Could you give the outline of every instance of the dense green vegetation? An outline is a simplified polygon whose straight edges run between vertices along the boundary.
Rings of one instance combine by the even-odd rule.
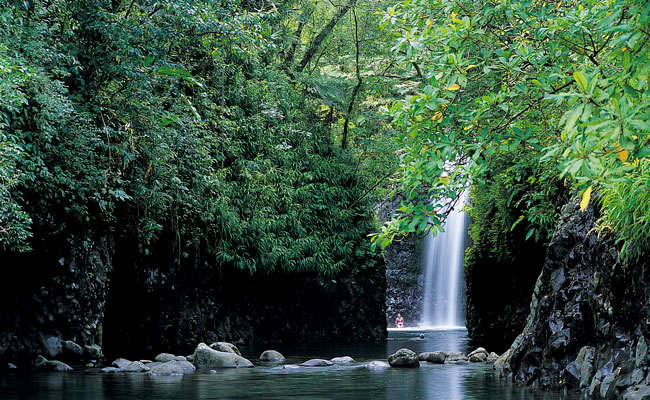
[[[373,106],[373,96],[384,79],[367,73],[361,88],[360,50],[374,49],[367,26],[376,25],[374,9],[358,15],[353,3],[339,7],[313,2],[288,2],[282,5],[250,1],[54,1],[11,2],[0,7],[0,232],[0,243],[5,251],[30,251],[35,231],[57,234],[82,230],[110,232],[123,241],[136,241],[141,255],[146,257],[159,246],[173,246],[175,263],[225,265],[251,270],[313,270],[329,273],[354,265],[370,251],[365,236],[373,230],[371,206],[392,168],[385,118]]]
[[[444,217],[440,202],[427,203],[426,199],[457,198],[460,191],[471,185],[484,185],[503,159],[510,164],[505,174],[503,197],[493,199],[497,203],[518,198],[522,221],[515,221],[526,226],[528,236],[547,237],[556,217],[560,198],[554,194],[558,184],[581,191],[583,208],[590,202],[593,193],[603,193],[601,229],[613,228],[627,245],[625,254],[636,256],[647,250],[647,215],[639,204],[649,191],[646,177],[649,135],[648,54],[650,7],[643,1],[517,1],[505,0],[484,2],[411,0],[385,10],[383,24],[401,34],[394,49],[401,64],[421,71],[424,81],[391,110],[394,122],[402,134],[401,188],[410,200],[403,208],[405,215],[393,220],[378,237],[381,244],[386,245],[397,233],[427,229],[429,217],[435,229]]]

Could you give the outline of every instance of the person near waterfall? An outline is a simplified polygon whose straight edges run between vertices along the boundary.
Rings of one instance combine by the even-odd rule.
[[[397,328],[403,328],[405,327],[404,322],[404,320],[400,313],[399,314],[398,312],[397,317],[395,321],[395,324]]]

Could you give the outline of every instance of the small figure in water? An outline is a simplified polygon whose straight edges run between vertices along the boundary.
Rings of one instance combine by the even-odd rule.
[[[403,328],[405,327],[404,322],[404,320],[400,313],[398,313],[395,322],[397,328]]]

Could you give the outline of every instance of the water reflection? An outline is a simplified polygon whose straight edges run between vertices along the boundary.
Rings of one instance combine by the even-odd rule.
[[[556,399],[561,397],[556,393],[537,392],[524,388],[516,388],[496,378],[489,364],[436,365],[423,362],[420,369],[368,368],[368,361],[385,360],[388,355],[403,347],[419,352],[439,350],[468,352],[471,346],[465,330],[444,331],[436,330],[423,331],[406,330],[392,333],[386,342],[371,344],[308,346],[279,346],[279,350],[288,357],[287,364],[298,364],[309,358],[331,358],[335,356],[350,355],[356,359],[355,363],[322,368],[289,368],[285,365],[259,364],[253,369],[219,370],[215,375],[204,370],[183,376],[153,377],[137,374],[102,374],[95,372],[51,373],[0,373],[0,399],[15,400],[29,399],[39,400],[62,399],[80,400],[171,399],[289,399],[399,399]],[[262,351],[258,348],[242,348],[246,357],[254,361]],[[424,339],[419,338],[420,333],[424,334]]]

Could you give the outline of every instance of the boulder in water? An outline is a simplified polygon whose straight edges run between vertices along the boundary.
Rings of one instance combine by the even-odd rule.
[[[149,375],[156,376],[164,376],[183,375],[183,369],[178,365],[171,363],[168,362],[152,367],[148,372]]]
[[[387,363],[388,362],[382,361],[375,360],[377,361],[372,361],[367,364],[366,365],[367,368],[374,369],[376,369],[387,368],[391,366]]]
[[[199,343],[194,354],[194,365],[198,368],[240,368],[253,367],[253,364],[248,360],[234,353],[215,350],[209,347],[204,343]]]
[[[176,357],[175,355],[168,353],[161,353],[157,355],[154,360],[158,362],[165,362],[174,360]]]
[[[446,354],[446,362],[465,361],[467,361],[467,357],[464,353],[460,352],[451,352]]]
[[[445,361],[447,356],[445,352],[441,351],[439,351],[429,352],[425,360],[426,361],[430,363],[439,364],[443,364]]]
[[[118,358],[111,363],[111,365],[117,368],[124,368],[130,364],[132,363],[132,361],[122,358]]]
[[[115,367],[105,367],[98,370],[102,373],[121,373],[125,372],[124,369]]]
[[[285,358],[280,352],[273,350],[266,350],[259,356],[259,360],[261,361],[268,362],[281,362],[285,360]]]
[[[223,352],[228,352],[236,354],[240,356],[241,356],[241,354],[238,348],[234,344],[226,342],[215,342],[217,343],[212,343],[209,347],[215,350]]]
[[[494,352],[490,352],[487,357],[487,360],[485,361],[492,363],[496,361],[499,357],[499,355],[498,354]]]
[[[57,371],[61,372],[66,371],[71,371],[72,369],[70,366],[60,361],[54,360],[50,360],[43,366],[41,368],[46,370],[53,371]]]
[[[124,367],[124,371],[127,372],[146,372],[150,370],[150,368],[144,365],[142,362],[138,361],[134,361]]]
[[[46,365],[48,361],[44,356],[40,355],[38,355],[34,363],[34,365],[36,368],[40,368]]]
[[[330,366],[334,364],[330,361],[322,359],[311,359],[299,365],[306,367],[317,367]]]
[[[421,361],[426,361],[427,356],[433,352],[424,352],[419,354],[418,355],[418,360]]]
[[[336,357],[331,359],[330,361],[335,364],[341,364],[350,363],[355,361],[352,357],[348,356],[345,356],[341,357]]]
[[[411,368],[420,366],[417,354],[411,350],[404,348],[402,348],[395,353],[390,355],[388,358],[388,362],[391,367],[404,368]]]
[[[191,363],[189,361],[183,360],[174,360],[163,363],[165,364],[176,365],[180,367],[183,371],[184,373],[191,372],[195,371],[196,367]]]

